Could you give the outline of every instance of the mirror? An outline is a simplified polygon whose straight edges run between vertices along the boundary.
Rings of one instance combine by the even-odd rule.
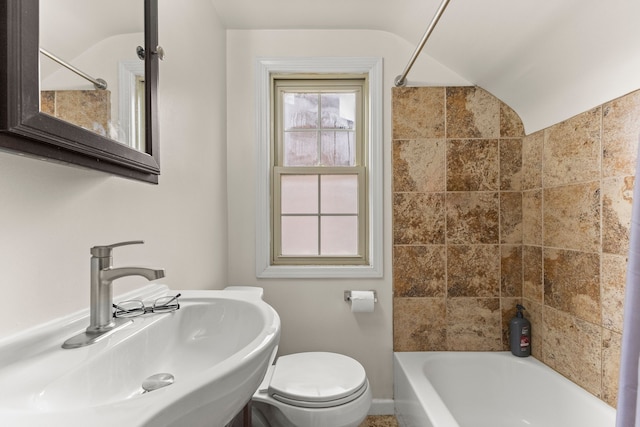
[[[139,150],[144,150],[144,57],[138,57],[137,46],[144,46],[144,5],[142,1],[120,0],[39,0],[40,90],[40,111],[51,115]]]
[[[135,7],[132,0],[104,0],[104,6],[97,12],[90,7],[97,1],[75,0],[7,0],[0,4],[0,18],[6,23],[0,35],[0,81],[6,90],[0,90],[0,148],[104,171],[152,183],[158,183],[159,167],[156,97],[159,53],[157,31],[157,0],[139,0],[139,8]],[[107,81],[107,89],[98,89],[93,83]]]

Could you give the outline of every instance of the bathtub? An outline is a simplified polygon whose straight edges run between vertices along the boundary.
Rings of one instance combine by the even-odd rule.
[[[616,410],[532,357],[518,358],[507,352],[394,352],[395,399],[396,413],[400,427],[614,427]]]

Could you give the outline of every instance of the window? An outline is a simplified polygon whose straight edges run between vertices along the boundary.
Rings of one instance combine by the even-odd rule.
[[[256,268],[258,277],[381,277],[382,269],[381,103],[381,60],[366,59],[282,60],[259,60],[258,91],[258,178]]]
[[[272,139],[272,235],[271,263],[275,265],[317,265],[366,264],[368,260],[367,246],[366,155],[367,138],[364,131],[366,120],[366,78],[349,78],[341,76],[305,77],[277,76],[273,77],[273,99],[274,131]]]

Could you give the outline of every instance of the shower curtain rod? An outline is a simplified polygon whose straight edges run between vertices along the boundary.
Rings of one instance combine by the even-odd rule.
[[[435,14],[429,26],[425,32],[420,42],[416,48],[402,74],[396,77],[394,81],[396,87],[404,87],[406,84],[406,78],[409,72],[420,53],[443,13],[447,6],[450,0],[443,0]]]
[[[101,78],[95,79],[87,74],[78,69],[60,58],[48,51],[43,48],[39,48],[40,52],[54,61],[65,67],[75,73],[87,80],[93,83],[93,84],[96,89],[103,90],[107,89],[107,82]]]

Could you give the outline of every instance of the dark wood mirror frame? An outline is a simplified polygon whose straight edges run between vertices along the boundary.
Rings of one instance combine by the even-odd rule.
[[[120,143],[51,116],[40,112],[39,55],[39,0],[3,0],[0,4],[0,68],[0,149],[99,170],[134,179],[157,184],[160,172],[157,112],[158,61],[157,49],[158,43],[158,19],[157,0],[144,0],[145,16],[145,132],[145,152],[141,152]]]

